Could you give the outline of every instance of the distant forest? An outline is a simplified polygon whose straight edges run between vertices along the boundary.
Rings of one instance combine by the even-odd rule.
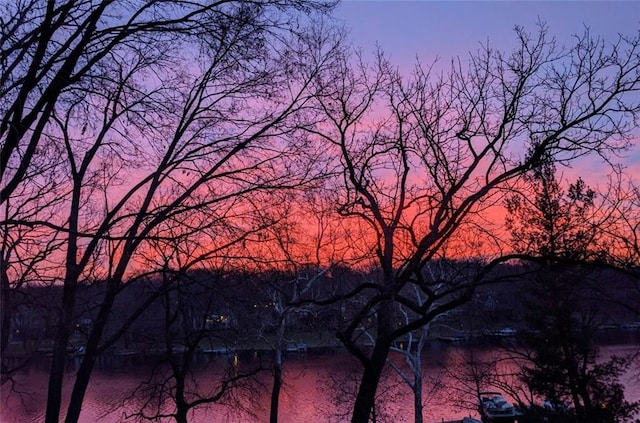
[[[309,269],[298,274],[276,271],[256,273],[228,272],[209,270],[190,271],[163,289],[163,281],[157,277],[127,285],[114,304],[114,313],[106,329],[108,335],[114,334],[123,326],[128,315],[151,297],[155,298],[121,336],[122,340],[104,353],[125,350],[158,354],[163,352],[166,326],[171,323],[164,321],[166,301],[180,302],[179,320],[174,329],[182,334],[175,336],[176,346],[182,346],[182,335],[204,331],[198,349],[225,348],[232,350],[271,349],[273,345],[259,341],[266,334],[273,336],[278,326],[279,310],[289,308],[286,330],[291,336],[290,343],[322,337],[316,346],[342,348],[335,338],[363,300],[362,296],[351,295],[358,286],[379,277],[375,271],[365,272],[337,267],[320,275]],[[503,265],[494,270],[494,276],[502,281],[478,288],[470,301],[453,311],[440,316],[431,323],[429,335],[432,340],[442,336],[463,336],[467,342],[479,342],[482,335],[508,327],[518,331],[530,329],[523,313],[524,292],[529,292],[531,266],[517,265]],[[549,294],[561,299],[566,296],[578,309],[590,314],[593,329],[619,327],[639,320],[640,298],[635,279],[625,273],[610,269],[582,268],[572,283],[570,294],[565,287],[556,285]],[[31,285],[13,293],[12,302],[16,308],[13,319],[11,341],[29,347],[24,352],[49,349],[55,336],[55,307],[62,293],[62,285],[42,286]],[[83,282],[78,291],[78,301],[74,316],[74,334],[71,344],[83,345],[97,313],[106,285],[104,281]],[[469,262],[453,261],[445,265],[461,270],[469,266]],[[295,293],[312,278],[312,285],[302,297]],[[273,294],[274,287],[278,287],[278,296]],[[398,312],[396,320],[403,320]]]

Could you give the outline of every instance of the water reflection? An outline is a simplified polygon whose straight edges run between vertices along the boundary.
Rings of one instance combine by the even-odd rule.
[[[281,398],[281,423],[295,423],[305,421],[341,422],[347,420],[351,399],[356,388],[359,369],[353,358],[344,352],[328,352],[320,354],[308,352],[304,354],[288,354],[285,361],[284,385]],[[518,370],[514,361],[497,360],[501,355],[496,349],[432,343],[424,355],[425,403],[425,421],[439,422],[443,419],[458,419],[470,415],[475,416],[474,380],[478,375],[472,372],[492,371],[496,369],[471,368],[471,362],[493,361],[504,372]],[[109,423],[128,421],[126,417],[135,411],[135,401],[123,401],[143,381],[148,380],[152,367],[149,357],[131,356],[101,356],[89,387],[80,421],[88,423],[98,421]],[[9,395],[9,383],[3,386],[0,420],[4,423],[42,422],[46,394],[48,359],[42,356],[16,378],[16,389],[21,393]],[[194,422],[268,422],[270,375],[265,371],[251,388],[225,400],[228,404],[217,404],[199,409],[190,416]],[[235,353],[228,355],[198,354],[194,364],[194,375],[202,390],[213,387],[229,364],[236,368],[268,364],[270,354],[250,352],[244,354]],[[411,421],[413,417],[413,402],[411,389],[389,368],[380,387],[379,415],[389,421]],[[624,379],[628,400],[640,400],[640,382],[637,374],[630,373]],[[603,354],[631,354],[639,351],[637,344],[603,346]],[[74,373],[79,365],[79,359],[70,359],[67,382],[72,383]],[[402,365],[403,357],[395,356],[397,363]],[[67,399],[69,393],[65,391],[63,402]]]

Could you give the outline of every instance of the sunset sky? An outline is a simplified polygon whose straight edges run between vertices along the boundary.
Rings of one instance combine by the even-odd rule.
[[[417,57],[423,62],[430,63],[437,59],[445,66],[455,56],[465,57],[467,52],[476,50],[482,41],[502,50],[510,50],[515,44],[513,29],[516,24],[534,33],[538,21],[546,22],[550,33],[561,43],[571,44],[571,36],[584,31],[585,26],[590,28],[592,34],[614,41],[619,33],[631,35],[640,30],[640,1],[603,2],[581,1],[543,1],[537,2],[515,1],[457,1],[343,0],[335,14],[349,29],[351,41],[366,52],[372,51],[378,43],[393,62],[402,69],[410,70]],[[564,172],[582,176],[592,185],[606,180],[606,170],[594,170],[601,159],[593,158],[575,164],[572,170]],[[640,176],[640,140],[623,160],[629,172]]]

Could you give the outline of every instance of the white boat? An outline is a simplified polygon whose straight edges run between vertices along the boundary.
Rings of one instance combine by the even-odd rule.
[[[626,330],[633,329],[640,329],[640,322],[628,322],[630,323],[623,324],[622,327],[624,329],[628,329]]]
[[[483,334],[487,336],[504,337],[511,337],[516,336],[517,332],[514,328],[506,327],[501,329],[495,330],[485,330],[484,329]]]
[[[289,343],[286,347],[286,351],[289,352],[306,352],[308,348],[306,344],[304,343],[299,343],[297,344],[293,343]]]
[[[513,422],[515,418],[521,415],[516,407],[515,407],[505,399],[501,393],[497,392],[479,392],[479,410],[484,422]]]
[[[560,401],[556,401],[548,399],[543,400],[543,406],[544,410],[559,413],[567,413],[571,411],[570,405],[564,402]]]
[[[463,342],[467,340],[467,336],[460,334],[457,334],[448,336],[444,335],[438,336],[438,339],[445,342],[457,343],[458,342]]]
[[[216,347],[200,349],[202,350],[199,351],[205,354],[225,354],[230,353],[233,351],[231,349],[225,346],[214,346]]]

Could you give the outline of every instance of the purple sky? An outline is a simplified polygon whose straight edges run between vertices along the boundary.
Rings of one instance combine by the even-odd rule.
[[[335,13],[349,30],[352,44],[362,47],[365,52],[372,52],[377,42],[393,62],[402,68],[411,69],[417,56],[423,63],[429,63],[438,57],[445,65],[455,56],[465,57],[468,52],[477,49],[482,42],[488,41],[493,47],[508,51],[515,43],[512,27],[519,25],[534,33],[538,21],[546,22],[550,33],[561,43],[571,44],[571,36],[584,30],[587,25],[594,34],[614,41],[619,33],[633,35],[640,29],[640,0],[619,1],[443,1],[363,0],[344,0]],[[630,172],[640,176],[640,139],[634,149],[628,153],[624,162]],[[590,168],[592,178],[604,182],[606,170],[593,174],[593,165],[601,160],[596,158],[576,164],[574,172],[581,174]]]
[[[412,61],[417,55],[427,62],[437,56],[447,59],[455,55],[463,55],[488,39],[494,45],[508,47],[513,40],[513,27],[518,24],[534,32],[536,21],[541,20],[548,24],[550,32],[560,40],[568,40],[571,35],[582,31],[585,25],[589,26],[594,34],[599,34],[605,37],[613,37],[620,33],[632,34],[640,28],[640,1],[608,2],[578,1],[544,1],[536,2],[514,1],[457,1],[343,0],[336,14],[351,31],[352,41],[366,50],[371,49],[377,41],[395,60]]]

